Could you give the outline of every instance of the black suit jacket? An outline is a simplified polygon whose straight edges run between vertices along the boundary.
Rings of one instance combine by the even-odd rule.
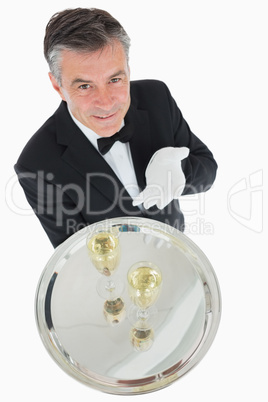
[[[76,231],[87,225],[108,218],[127,216],[143,216],[158,220],[183,230],[184,220],[178,201],[174,201],[162,210],[152,208],[143,214],[138,207],[132,207],[132,200],[113,171],[73,121],[67,109],[66,103],[62,102],[57,110],[34,135],[28,142],[15,165],[15,169],[28,201],[35,212],[55,248]],[[186,186],[183,194],[207,191],[214,182],[217,166],[212,154],[204,143],[192,133],[165,84],[159,81],[145,80],[131,82],[131,105],[125,118],[127,124],[130,124],[133,135],[130,141],[130,147],[137,180],[141,190],[145,188],[145,170],[150,159],[157,150],[167,146],[178,147],[187,146],[190,150],[190,154],[182,163],[186,179]]]

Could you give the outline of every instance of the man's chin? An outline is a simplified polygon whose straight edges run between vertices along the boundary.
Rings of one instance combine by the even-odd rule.
[[[95,127],[96,128],[92,130],[97,134],[102,137],[109,137],[113,135],[119,131],[122,126],[122,123],[118,123],[120,124],[113,125],[109,127],[104,127],[101,125],[98,126],[97,124]]]

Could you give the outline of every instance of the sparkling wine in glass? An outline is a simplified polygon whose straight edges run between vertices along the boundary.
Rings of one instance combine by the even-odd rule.
[[[114,274],[118,267],[120,259],[120,246],[118,236],[111,231],[106,231],[100,232],[92,236],[88,236],[87,241],[87,246],[89,251],[89,255],[94,266],[102,276],[97,282],[97,290],[100,296],[106,300],[104,304],[104,315],[109,323],[114,324],[121,322],[124,318],[124,303],[120,296],[122,294],[124,286],[122,280],[116,279]]]
[[[153,325],[157,315],[157,309],[154,305],[158,298],[161,291],[162,283],[162,275],[160,270],[154,263],[147,261],[142,261],[133,265],[128,272],[127,278],[128,282],[128,289],[130,298],[133,304],[129,310],[129,319],[133,326],[131,334],[132,343],[137,350],[144,351],[149,349],[152,345],[154,336]]]
[[[118,266],[120,257],[120,248],[119,241],[118,237],[114,234],[107,231],[105,232],[100,232],[88,238],[87,244],[92,262],[96,268],[101,274],[106,276],[110,276],[114,273]]]

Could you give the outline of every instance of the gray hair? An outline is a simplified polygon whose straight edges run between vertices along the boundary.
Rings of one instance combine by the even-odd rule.
[[[83,53],[87,53],[94,52],[103,48],[108,45],[112,45],[115,41],[119,41],[122,45],[124,49],[127,61],[129,61],[129,57],[130,39],[126,32],[119,22],[106,11],[93,8],[78,8],[74,9],[68,9],[56,14],[52,16],[46,27],[46,32],[44,40],[44,54],[49,66],[51,72],[60,86],[61,84],[61,67],[60,63],[62,51],[67,50]]]

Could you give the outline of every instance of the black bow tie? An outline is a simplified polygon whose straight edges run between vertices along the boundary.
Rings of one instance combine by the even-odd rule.
[[[99,150],[102,155],[106,154],[111,148],[116,141],[120,141],[124,143],[128,142],[132,136],[132,130],[130,129],[130,125],[125,125],[119,132],[109,137],[103,137],[97,140]]]

